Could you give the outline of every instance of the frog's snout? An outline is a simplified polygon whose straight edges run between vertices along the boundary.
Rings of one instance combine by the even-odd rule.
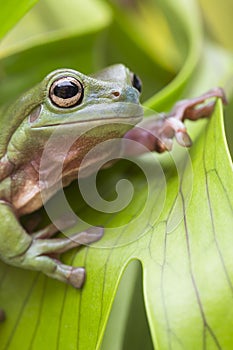
[[[139,102],[140,93],[135,88],[131,87],[127,87],[120,89],[120,88],[112,90],[110,93],[110,98],[115,101],[127,102],[134,103],[138,104]]]

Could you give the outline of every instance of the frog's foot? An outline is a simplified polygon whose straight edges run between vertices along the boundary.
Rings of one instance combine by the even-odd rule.
[[[19,257],[22,267],[41,271],[51,277],[70,284],[76,288],[81,288],[85,280],[85,269],[82,267],[75,267],[62,264],[59,260],[54,257],[71,249],[78,246],[94,242],[100,239],[103,234],[103,228],[99,227],[94,227],[85,231],[66,238],[45,239],[39,238],[32,240],[31,244],[24,254]]]
[[[66,230],[67,229],[73,226],[77,223],[74,219],[69,217],[69,216],[64,214],[58,219],[44,228],[32,234],[31,235],[32,238],[37,239],[42,238],[40,239],[49,238],[53,236],[60,231]]]
[[[0,322],[1,322],[5,321],[6,317],[5,313],[1,308],[0,311]]]
[[[216,87],[201,95],[195,98],[178,101],[174,106],[171,111],[168,115],[168,117],[174,117],[178,120],[183,121],[186,119],[195,120],[208,117],[211,115],[215,106],[216,100],[211,102],[207,104],[202,104],[211,98],[221,98],[223,103],[227,105],[227,100],[223,89],[219,87]]]
[[[31,237],[34,239],[42,239],[49,238],[55,235],[55,234],[59,232],[59,231],[56,225],[54,224],[49,224],[49,225],[42,229],[31,234]]]
[[[173,138],[175,137],[177,141],[181,146],[188,147],[192,145],[191,139],[183,122],[187,119],[195,121],[196,120],[209,117],[212,113],[216,104],[216,100],[207,102],[206,101],[212,98],[221,98],[225,105],[227,102],[223,89],[219,88],[215,88],[196,98],[178,101],[169,114],[163,114],[161,118],[155,117],[150,118],[138,124],[138,126],[130,130],[125,136],[126,139],[130,139],[136,141],[146,147],[150,151],[156,151],[160,153],[166,151],[171,151],[173,144]],[[139,146],[138,150],[132,151],[127,144],[123,153],[129,155],[136,155],[145,152],[145,148]]]
[[[77,288],[81,288],[85,279],[85,271],[83,267],[75,267],[63,264],[57,258],[60,254],[80,245],[92,243],[100,239],[103,234],[103,228],[99,227],[93,227],[83,232],[64,238],[48,238],[53,230],[48,230],[49,234],[43,240],[43,235],[38,235],[41,237],[34,237],[28,234],[20,224],[10,204],[1,200],[0,203],[0,219],[1,223],[0,246],[0,258],[6,263],[15,266],[42,272],[51,277],[70,284]]]
[[[191,139],[183,122],[187,119],[194,121],[200,119],[210,117],[215,107],[216,101],[211,101],[208,103],[204,103],[211,98],[221,98],[224,104],[228,103],[227,102],[225,94],[222,88],[217,87],[198,97],[192,99],[182,100],[176,103],[170,113],[163,118],[160,125],[156,131],[156,136],[158,137],[158,141],[155,148],[158,152],[162,152],[167,150],[171,150],[173,142],[172,141],[173,137],[175,137],[178,143],[182,146],[186,147],[190,147],[192,143]]]

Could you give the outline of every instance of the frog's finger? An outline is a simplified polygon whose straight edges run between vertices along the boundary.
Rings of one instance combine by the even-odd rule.
[[[36,239],[29,235],[27,233],[20,224],[10,205],[4,201],[0,201],[0,218],[1,224],[0,247],[0,256],[2,260],[14,266],[19,266],[26,269],[40,271],[51,277],[70,284],[76,288],[81,288],[85,280],[85,269],[82,267],[76,267],[62,264],[59,260],[54,258],[55,256],[72,248],[75,247],[93,242],[101,238],[103,234],[103,227],[92,228],[80,233],[74,235],[70,237],[55,239]]]
[[[49,225],[42,229],[30,235],[34,239],[40,239],[49,238],[53,236],[58,232],[58,228],[53,224],[49,224]]]
[[[76,223],[73,218],[68,215],[64,214],[58,219],[54,222],[50,224],[44,228],[32,234],[31,235],[32,238],[37,239],[42,238],[40,239],[49,238],[53,236],[60,231],[62,231],[67,229],[70,227],[74,226]]]
[[[124,135],[124,138],[135,141],[145,147],[133,146],[133,147],[129,144],[124,145],[123,154],[133,156],[141,154],[147,151],[154,151],[161,153],[172,149],[174,136],[181,146],[185,147],[189,147],[192,145],[192,141],[184,124],[185,119],[189,119],[195,121],[202,118],[206,118],[210,117],[215,107],[216,102],[216,98],[221,98],[224,104],[226,104],[227,100],[224,92],[222,88],[217,87],[197,97],[180,101],[175,104],[170,113],[166,114],[160,114],[160,116],[152,116],[146,119],[130,130]],[[214,101],[207,101],[210,99],[214,99]]]
[[[94,242],[98,240],[102,237],[103,233],[103,227],[93,227],[85,231],[71,236],[67,238],[49,239],[34,239],[32,243],[28,249],[24,254],[22,262],[22,267],[30,268],[39,270],[43,272],[48,276],[55,278],[61,281],[66,282],[70,284],[76,288],[81,288],[85,280],[85,269],[82,267],[75,267],[62,264],[59,260],[53,258],[56,254],[60,254],[70,249],[81,245],[88,244]]]
[[[66,238],[46,239],[39,239],[33,240],[33,245],[28,249],[35,252],[37,256],[45,254],[53,253],[60,254],[80,245],[85,245],[96,241],[100,239],[103,235],[103,227],[94,227],[85,231],[78,233]]]
[[[183,119],[183,120],[188,119],[194,121],[199,119],[206,118],[210,117],[215,107],[216,103],[216,101],[212,101],[207,104],[198,108],[195,108],[187,109],[184,114]]]
[[[59,260],[50,258],[50,257],[41,255],[43,256],[32,257],[34,258],[31,261],[30,257],[24,257],[26,258],[24,262],[23,267],[30,268],[30,263],[36,263],[37,269],[43,272],[48,276],[69,284],[78,289],[82,287],[85,281],[86,274],[85,273],[85,269],[82,267],[75,267],[63,264]]]
[[[206,101],[212,98],[220,98],[224,104],[227,104],[227,99],[224,90],[220,87],[216,87],[197,97],[180,101],[175,104],[171,111],[166,117],[173,117],[178,120],[183,121],[186,119],[196,120],[201,118],[205,118],[210,116],[215,106],[215,101],[205,104]]]

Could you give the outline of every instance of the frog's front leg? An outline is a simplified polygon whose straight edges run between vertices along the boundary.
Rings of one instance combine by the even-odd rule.
[[[87,230],[87,231],[75,234],[67,238],[59,238],[51,239],[47,238],[51,235],[51,230],[48,230],[49,234],[47,235],[35,235],[35,237],[29,235],[20,224],[11,207],[11,206],[3,201],[0,201],[0,219],[1,223],[0,244],[0,258],[8,264],[23,268],[41,271],[51,277],[70,284],[76,288],[81,288],[85,279],[85,269],[82,267],[75,267],[63,264],[58,259],[52,258],[72,248],[99,240],[103,234],[103,229],[99,227],[95,227]]]
[[[191,139],[183,122],[187,119],[195,121],[196,120],[209,117],[212,113],[214,109],[216,101],[212,101],[205,103],[208,99],[216,97],[221,98],[225,105],[227,102],[223,89],[219,88],[215,88],[200,96],[192,99],[182,100],[176,103],[170,113],[161,115],[161,117],[151,117],[138,124],[136,127],[127,132],[124,138],[136,141],[138,142],[138,146],[134,145],[132,148],[129,143],[125,143],[124,154],[129,155],[138,155],[144,153],[146,149],[150,151],[156,151],[160,153],[171,150],[173,143],[173,138],[175,137],[177,141],[181,146],[188,147],[192,145]],[[141,143],[144,147],[140,147]]]

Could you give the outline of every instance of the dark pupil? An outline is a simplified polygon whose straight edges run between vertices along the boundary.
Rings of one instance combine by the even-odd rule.
[[[133,76],[133,80],[132,84],[134,88],[135,87],[140,93],[142,89],[142,85],[141,82],[139,78],[135,73]]]
[[[58,98],[66,99],[74,97],[79,91],[79,90],[78,86],[74,83],[70,81],[65,81],[58,83],[54,89],[54,92],[55,96],[60,97]]]

